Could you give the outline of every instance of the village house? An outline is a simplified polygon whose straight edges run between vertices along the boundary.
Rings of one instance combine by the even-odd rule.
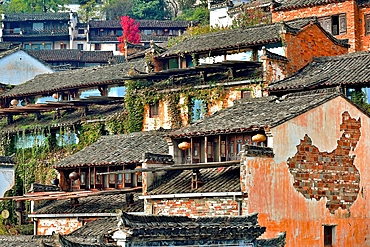
[[[245,216],[227,217],[217,216],[213,217],[191,218],[183,216],[138,215],[133,213],[119,212],[116,218],[104,218],[89,222],[80,228],[69,234],[63,235],[55,232],[51,237],[41,236],[36,236],[30,237],[24,236],[8,237],[0,238],[0,243],[8,244],[18,242],[17,247],[27,246],[60,247],[81,246],[85,247],[106,246],[157,246],[160,244],[165,244],[173,246],[210,246],[222,244],[230,246],[267,247],[281,247],[285,246],[285,233],[279,234],[276,238],[266,239],[256,239],[265,231],[265,227],[258,224],[258,214],[253,214]],[[24,243],[20,242],[23,238]]]
[[[134,200],[134,194],[135,190],[128,190],[116,191],[101,191],[99,192],[87,191],[76,193],[40,192],[34,197],[31,192],[26,194],[21,198],[17,199],[17,203],[21,200],[29,200],[35,205],[32,212],[28,216],[34,222],[34,235],[51,235],[55,232],[64,235],[69,234],[85,225],[89,222],[101,219],[107,219],[108,222],[111,218],[116,219],[118,210],[123,210],[127,212],[143,213],[143,200]],[[101,228],[106,230],[106,226],[102,225]]]
[[[114,56],[112,51],[86,51],[75,49],[59,49],[57,50],[26,50],[27,53],[51,65],[55,71],[61,70],[74,69],[86,67],[99,66],[107,65],[115,61]]]
[[[334,88],[338,87],[348,98],[351,98],[357,94],[362,92],[366,103],[370,102],[368,97],[370,92],[369,76],[366,72],[366,69],[370,63],[370,53],[366,51],[353,53],[344,55],[328,57],[316,58],[310,63],[302,69],[293,75],[283,80],[271,83],[267,89],[270,95],[283,95],[289,92],[298,92],[328,88]]]
[[[39,50],[44,49],[68,49],[73,48],[73,38],[76,32],[75,28],[78,21],[77,13],[65,13],[59,12],[57,13],[28,13],[6,14],[2,14],[2,28],[0,34],[0,42],[10,42],[16,45],[20,45],[25,49]]]
[[[266,232],[263,236],[267,238],[276,236],[279,232],[286,232],[287,246],[368,246],[367,237],[368,212],[364,209],[367,205],[367,189],[369,185],[366,165],[368,145],[366,137],[370,122],[369,115],[352,103],[348,98],[332,89],[283,95],[282,97],[272,96],[250,99],[241,99],[231,106],[188,126],[170,133],[171,142],[170,151],[174,158],[175,164],[183,164],[183,171],[177,173],[177,167],[157,167],[143,166],[143,181],[149,181],[144,186],[141,198],[145,200],[145,212],[163,215],[185,215],[193,217],[207,215],[247,215],[255,212],[259,214],[259,222],[266,227]],[[151,174],[166,171],[162,176],[164,183],[155,183],[146,179],[146,174]]]
[[[369,35],[370,31],[370,14],[369,1],[346,0],[330,1],[322,1],[324,0],[314,1],[301,0],[299,1],[276,1],[272,7],[272,22],[277,22],[290,20],[300,18],[316,16],[324,29],[339,39],[348,39],[348,42],[351,46],[349,50],[351,52],[360,51],[369,49],[370,43]]]
[[[323,30],[315,18],[306,18],[287,22],[263,25],[242,29],[230,30],[200,35],[183,41],[163,51],[153,47],[145,56],[152,59],[147,65],[149,74],[134,75],[133,79],[138,82],[136,93],[142,95],[138,100],[144,100],[144,109],[143,130],[150,130],[162,127],[166,129],[184,126],[218,110],[232,105],[234,100],[242,98],[266,96],[264,89],[272,82],[285,78],[303,67],[315,57],[347,53],[349,47],[344,41],[338,40]],[[332,48],[328,49],[320,49],[321,45]],[[144,89],[139,85],[146,85]],[[296,56],[298,51],[301,56]]]
[[[11,85],[18,85],[26,81],[33,79],[36,75],[41,74],[46,74],[54,72],[52,66],[37,58],[27,53],[28,52],[19,48],[21,47],[16,47],[11,49],[0,52],[0,79],[1,83],[5,84],[11,89]]]
[[[209,0],[208,3],[208,8],[210,12],[210,27],[227,27],[232,25],[234,20],[240,13],[244,12],[246,7],[254,8],[258,7],[262,11],[266,13],[266,16],[270,16],[270,8],[273,2],[272,0],[252,0],[254,1],[248,0]]]
[[[290,21],[222,31],[200,35],[197,36],[174,45],[165,52],[158,54],[154,54],[155,71],[159,71],[174,68],[184,68],[193,66],[198,64],[217,62],[228,60],[261,61],[263,53],[263,47],[268,51],[282,57],[278,63],[275,61],[266,61],[267,65],[265,65],[266,74],[273,74],[268,69],[272,70],[276,65],[278,68],[275,76],[280,78],[268,78],[267,83],[271,80],[278,80],[297,71],[311,61],[313,57],[317,57],[338,55],[347,53],[349,45],[343,40],[338,40],[322,29],[315,17],[311,18],[303,18]],[[322,49],[323,46],[328,49]]]
[[[116,55],[120,55],[119,43],[118,38],[123,35],[123,31],[120,20],[91,20],[88,24],[88,34],[86,50],[97,51],[97,50],[104,51],[112,51]],[[150,42],[153,41],[156,43],[165,43],[166,46],[169,39],[181,35],[189,26],[197,24],[190,21],[153,20],[138,20],[141,41],[141,45],[148,47]]]

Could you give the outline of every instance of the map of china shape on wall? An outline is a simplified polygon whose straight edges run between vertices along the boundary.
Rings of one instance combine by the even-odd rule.
[[[360,180],[360,174],[358,170],[354,165],[355,156],[349,155],[356,147],[361,135],[361,122],[360,118],[357,120],[351,117],[347,111],[342,114],[342,122],[340,126],[340,130],[342,134],[339,140],[337,140],[337,147],[331,152],[320,152],[318,148],[312,144],[311,138],[306,134],[297,147],[297,152],[294,157],[289,158],[287,162],[290,172],[294,178],[294,187],[307,198],[319,200],[325,196],[327,199],[326,206],[332,214],[340,207],[343,209],[349,209],[356,199],[360,190],[359,184]]]

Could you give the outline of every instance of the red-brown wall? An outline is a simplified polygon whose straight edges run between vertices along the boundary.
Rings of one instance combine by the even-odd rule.
[[[323,225],[335,226],[335,239],[333,247],[340,247],[344,246],[359,247],[370,246],[370,230],[368,226],[370,222],[370,200],[370,169],[368,165],[370,144],[369,137],[370,119],[345,99],[338,97],[281,125],[271,129],[271,133],[273,140],[274,158],[246,158],[241,169],[242,191],[248,194],[248,205],[246,210],[250,213],[258,212],[260,224],[267,227],[264,237],[274,237],[278,232],[287,231],[286,247],[307,246],[324,247],[324,236]]]
[[[349,1],[342,2],[336,3],[331,3],[323,5],[308,7],[300,8],[289,10],[279,10],[281,11],[273,10],[272,13],[272,22],[286,21],[299,18],[310,17],[314,16],[321,17],[329,16],[344,13],[346,13],[347,30],[346,34],[338,35],[334,37],[341,39],[348,39],[351,46],[348,52],[353,52],[361,50],[361,46],[359,40],[361,30],[359,26],[362,25],[359,20],[359,9],[357,5],[354,0]],[[326,49],[325,47],[322,48]]]

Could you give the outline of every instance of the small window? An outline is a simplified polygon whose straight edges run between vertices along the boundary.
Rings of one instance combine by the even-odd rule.
[[[78,34],[85,34],[85,30],[83,29],[78,29]]]
[[[338,14],[340,15],[336,15],[324,17],[319,18],[318,20],[323,29],[330,33],[334,36],[342,34],[346,34],[347,29],[346,26],[346,14]]]
[[[35,22],[37,23],[33,23],[33,30],[38,31],[40,31],[44,29],[44,23],[40,22],[41,23]]]
[[[77,44],[77,49],[79,50],[83,50],[83,44]]]
[[[324,245],[325,247],[329,247],[333,246],[334,242],[335,228],[335,226],[324,225]]]
[[[241,93],[241,98],[243,98],[250,99],[251,97],[251,91],[247,90],[243,90]]]
[[[366,14],[365,17],[365,34],[368,35],[370,34],[370,14]]]
[[[60,49],[67,49],[67,45],[63,43],[60,44]]]
[[[95,44],[95,49],[96,51],[101,50],[101,44]]]
[[[150,104],[150,110],[149,114],[151,118],[156,117],[159,115],[159,103],[158,101],[152,104]]]
[[[192,100],[193,105],[192,112],[192,117],[191,121],[194,122],[198,120],[202,119],[207,112],[207,108],[205,102],[203,100],[193,99]]]

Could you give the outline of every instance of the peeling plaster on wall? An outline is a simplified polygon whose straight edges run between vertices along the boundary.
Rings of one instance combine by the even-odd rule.
[[[327,198],[326,206],[332,213],[339,208],[348,209],[355,201],[360,190],[359,181],[360,183],[360,175],[358,169],[353,165],[355,157],[350,154],[355,149],[361,135],[360,129],[361,127],[361,121],[350,117],[348,112],[342,113],[342,123],[340,127],[342,135],[337,142],[337,147],[331,152],[320,152],[318,148],[312,144],[311,138],[306,134],[304,138],[297,147],[297,152],[295,156],[288,159],[287,163],[290,171],[294,178],[294,187],[308,199],[314,199],[319,200],[322,198]]]

